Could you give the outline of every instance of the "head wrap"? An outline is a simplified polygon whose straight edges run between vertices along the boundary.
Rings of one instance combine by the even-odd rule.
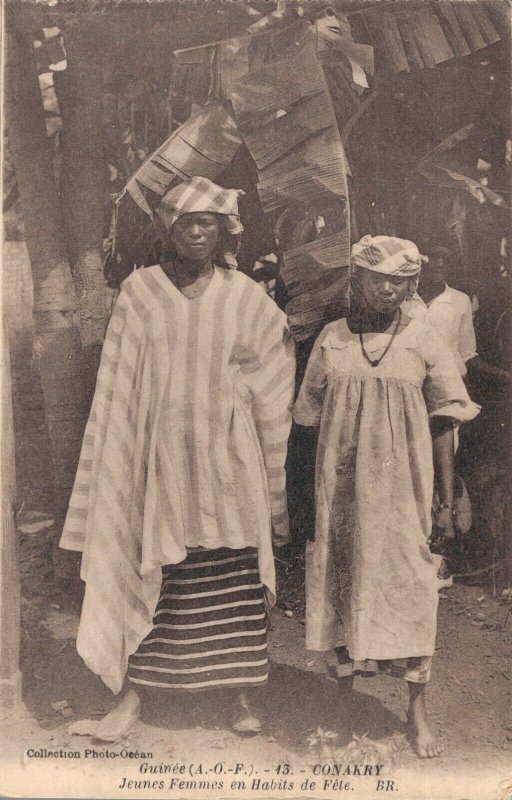
[[[360,240],[352,246],[351,257],[351,266],[358,266],[378,273],[400,277],[412,277],[419,276],[421,269],[421,262],[425,260],[414,243],[408,240],[387,236],[377,236],[365,235]]]
[[[201,212],[215,213],[225,216],[225,225],[228,232],[233,235],[239,234],[243,231],[238,210],[238,197],[245,193],[241,190],[221,188],[205,177],[191,177],[185,182],[179,184],[170,189],[163,197],[157,211],[168,232],[180,216],[190,213]]]

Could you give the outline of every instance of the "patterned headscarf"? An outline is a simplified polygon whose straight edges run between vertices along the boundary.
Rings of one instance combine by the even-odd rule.
[[[169,190],[163,197],[157,211],[168,232],[180,216],[188,213],[203,212],[214,213],[223,215],[226,229],[232,235],[240,234],[243,230],[240,220],[238,208],[238,197],[245,193],[241,190],[222,188],[205,177],[193,177]]]
[[[360,240],[352,246],[351,257],[351,266],[358,266],[378,273],[400,277],[412,277],[419,276],[421,269],[421,262],[427,259],[420,254],[416,245],[411,241],[394,237],[365,235]]]

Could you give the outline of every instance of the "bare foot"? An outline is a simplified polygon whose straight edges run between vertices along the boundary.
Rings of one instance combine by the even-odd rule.
[[[141,707],[139,696],[135,690],[130,688],[123,697],[119,704],[101,720],[95,733],[94,738],[102,741],[113,742],[119,741],[126,737],[138,720],[140,715]]]
[[[443,748],[443,745],[426,722],[416,723],[409,719],[411,744],[419,758],[434,758],[440,756]]]
[[[250,707],[246,693],[240,691],[233,705],[233,710],[232,727],[236,732],[248,735],[255,735],[261,732],[261,723],[258,717],[255,716]]]
[[[430,727],[427,716],[425,698],[426,684],[408,683],[409,688],[410,702],[407,716],[409,725],[411,742],[417,754],[420,758],[432,758],[440,756],[443,748],[442,744]]]

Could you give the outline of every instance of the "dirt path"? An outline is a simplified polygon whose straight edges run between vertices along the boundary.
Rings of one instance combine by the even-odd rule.
[[[293,565],[294,583],[287,582],[286,609],[279,607],[273,612],[270,637],[271,673],[268,686],[259,692],[258,700],[265,723],[262,735],[243,740],[230,731],[225,694],[156,697],[147,695],[141,720],[124,743],[101,748],[88,736],[70,736],[69,724],[81,719],[98,719],[113,706],[114,698],[98,679],[88,672],[76,653],[74,639],[78,622],[79,604],[70,609],[68,599],[51,594],[51,580],[42,573],[36,581],[25,574],[23,662],[25,704],[37,724],[38,734],[19,732],[22,749],[32,746],[81,751],[90,747],[119,754],[125,749],[154,755],[151,763],[191,763],[198,759],[207,764],[238,762],[268,769],[273,776],[278,764],[309,765],[330,760],[367,764],[385,764],[390,776],[414,776],[414,781],[424,782],[430,792],[438,780],[442,798],[447,800],[446,782],[456,774],[471,778],[461,797],[490,798],[498,783],[493,776],[512,775],[512,606],[480,588],[458,585],[441,592],[438,641],[429,701],[432,723],[445,742],[444,755],[435,763],[418,761],[405,738],[406,685],[385,675],[356,681],[363,721],[355,728],[343,724],[335,684],[327,678],[321,656],[304,651],[302,557],[297,555]],[[22,564],[45,563],[51,531],[22,539]],[[335,739],[321,738],[313,748],[307,740],[319,728],[339,734]],[[71,709],[67,719],[51,704],[66,700]],[[483,776],[479,783],[478,770],[491,766],[493,779]],[[127,772],[136,777],[138,763]],[[110,765],[109,782],[117,774]],[[353,736],[367,736],[359,743]],[[127,770],[119,766],[121,779]],[[100,774],[95,765],[91,776]]]
[[[397,782],[400,797],[481,800],[498,797],[498,784],[512,774],[512,604],[482,587],[457,584],[441,593],[437,648],[429,699],[432,722],[445,742],[444,755],[434,763],[417,760],[405,738],[406,685],[385,676],[356,680],[363,720],[357,726],[343,723],[335,684],[327,678],[321,657],[304,650],[303,554],[299,553],[286,565],[281,565],[280,606],[273,612],[270,636],[271,673],[269,684],[258,696],[265,723],[262,735],[242,740],[230,730],[224,695],[147,697],[141,719],[125,743],[108,747],[94,746],[89,736],[70,736],[69,723],[102,717],[115,703],[111,693],[85,667],[74,650],[80,599],[57,593],[51,562],[58,532],[52,529],[19,537],[24,600],[22,637],[24,701],[29,715],[12,724],[3,739],[14,769],[23,768],[24,796],[41,791],[42,775],[51,775],[47,796],[159,797],[139,788],[121,789],[123,779],[140,779],[140,757],[125,762],[119,753],[152,754],[147,764],[222,765],[225,797],[243,796],[229,784],[235,773],[227,774],[235,762],[244,764],[244,772],[259,770],[260,784],[248,794],[254,797],[336,797],[347,790],[319,785],[301,790],[302,780],[313,779],[313,765],[335,762],[384,766],[382,772]],[[34,390],[28,340],[19,340],[14,360],[15,420],[19,494],[30,508],[51,510],[51,482],[47,467],[49,454],[40,397]],[[31,759],[26,754],[30,747],[81,753],[79,763]],[[352,787],[355,797],[375,797],[376,789],[369,777],[358,779]],[[202,800],[204,793],[166,791],[159,796]],[[68,717],[51,705],[62,701],[69,703]],[[105,755],[84,759],[86,749]],[[294,790],[281,782],[294,776]],[[455,776],[459,783],[450,789]]]

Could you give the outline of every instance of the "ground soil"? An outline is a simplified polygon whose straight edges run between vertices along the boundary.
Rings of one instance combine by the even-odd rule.
[[[225,695],[146,697],[141,720],[122,746],[157,753],[159,759],[190,761],[192,753],[222,761],[235,751],[237,760],[276,765],[282,762],[306,763],[330,756],[349,758],[343,748],[352,740],[352,758],[379,758],[415,771],[418,781],[466,772],[491,764],[512,771],[512,604],[504,591],[504,573],[498,569],[455,581],[455,585],[440,592],[439,633],[428,703],[433,726],[445,742],[444,754],[435,764],[418,761],[406,739],[405,716],[407,689],[404,683],[386,676],[355,681],[362,718],[343,721],[335,684],[327,678],[321,656],[304,650],[304,557],[300,544],[279,563],[279,602],[272,616],[270,638],[271,673],[268,686],[259,691],[258,702],[264,723],[262,736],[240,740],[230,729]],[[80,719],[100,719],[116,701],[99,679],[89,672],[75,651],[75,639],[80,607],[80,592],[77,581],[56,579],[53,556],[59,532],[50,527],[36,534],[20,534],[19,544],[23,592],[22,661],[24,703],[32,719],[28,734],[25,721],[20,721],[19,740],[32,741],[37,726],[37,746],[73,748],[86,746],[90,737],[70,736],[69,724]],[[30,339],[18,335],[13,342],[12,359],[19,502],[35,510],[52,510],[49,446],[44,424],[41,398],[30,357]],[[69,703],[68,717],[51,705],[61,700]],[[320,727],[322,732],[316,743],[307,740]],[[472,572],[474,565],[465,560],[461,567]],[[339,735],[334,739],[325,738],[327,730]],[[360,742],[352,735],[367,737]]]

